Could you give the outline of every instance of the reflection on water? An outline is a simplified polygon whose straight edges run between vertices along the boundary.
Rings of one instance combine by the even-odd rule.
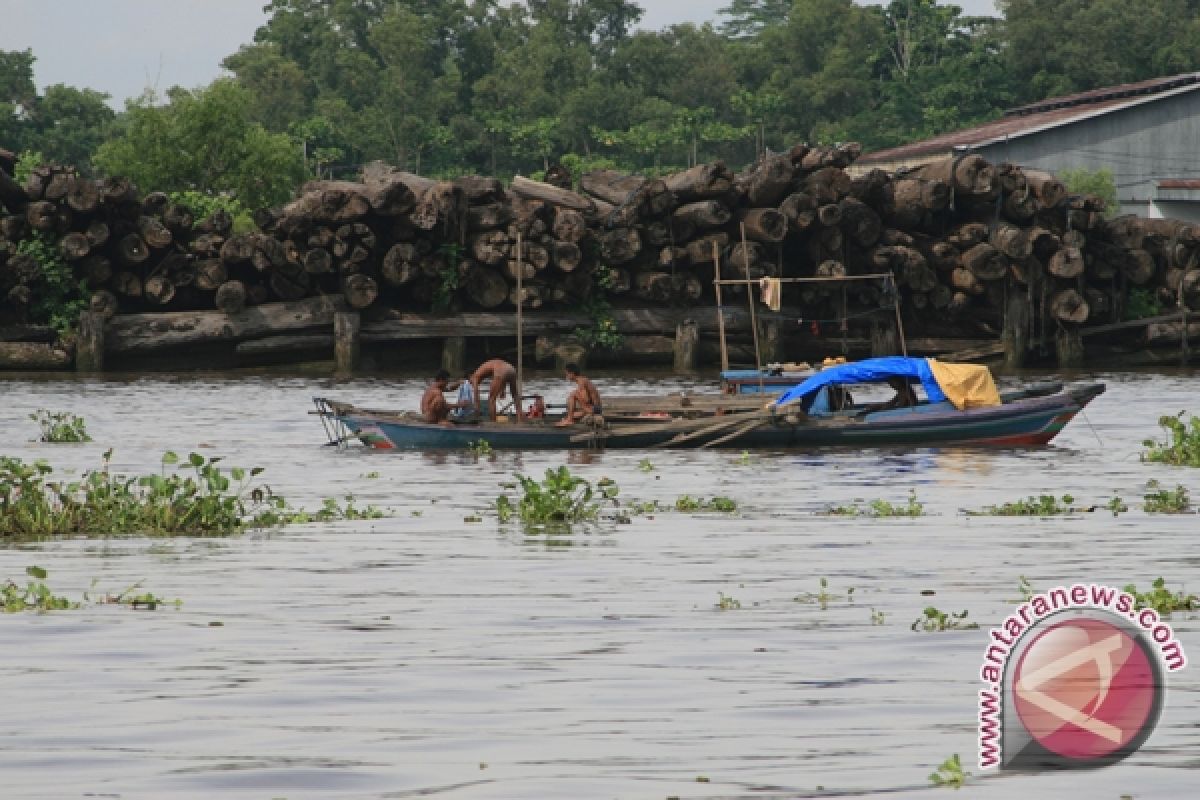
[[[1119,493],[1136,508],[1148,478],[1200,492],[1200,473],[1141,464],[1136,454],[1159,414],[1195,406],[1193,377],[1109,375],[1110,391],[1074,422],[1052,447],[1029,450],[934,449],[740,453],[697,451],[538,453],[384,453],[328,448],[309,410],[311,395],[328,393],[375,407],[415,406],[422,384],[410,379],[340,382],[303,376],[5,380],[0,452],[75,470],[93,467],[111,445],[116,470],[154,472],[165,449],[225,456],[227,465],[263,466],[274,489],[302,506],[345,495],[394,510],[388,519],[305,526],[223,540],[69,540],[18,544],[0,550],[0,579],[23,579],[26,565],[40,564],[58,594],[116,593],[134,584],[185,605],[151,613],[104,605],[67,613],[0,617],[0,673],[6,700],[0,731],[0,770],[11,797],[330,797],[607,798],[945,795],[926,787],[928,772],[955,751],[974,772],[976,673],[984,647],[984,631],[915,634],[908,627],[926,605],[969,612],[984,625],[1002,619],[1017,598],[1020,575],[1040,588],[1080,579],[1144,586],[1159,575],[1200,593],[1200,560],[1193,556],[1197,518],[1098,513],[1048,520],[966,517],[959,512],[1035,494],[1069,492],[1090,506]],[[1174,674],[1163,720],[1144,750],[1124,764],[1091,774],[989,777],[968,789],[969,797],[1192,797],[1200,733],[1200,669]],[[742,508],[734,517],[663,512],[569,536],[531,536],[488,515],[501,483],[565,463],[592,480],[614,478],[623,498],[672,502],[680,495],[734,497]],[[40,445],[27,414],[38,407],[84,414],[94,444]],[[813,511],[876,497],[901,503],[912,489],[931,516],[917,519],[828,518]],[[674,377],[600,384],[630,395],[685,385]],[[1171,620],[1194,660],[1200,658],[1196,619]],[[825,606],[805,600],[823,577],[834,597]],[[566,390],[556,375],[529,385],[554,397]],[[739,610],[717,610],[720,593],[739,601]]]

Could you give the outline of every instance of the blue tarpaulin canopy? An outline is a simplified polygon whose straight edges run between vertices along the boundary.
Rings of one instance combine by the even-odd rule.
[[[830,386],[884,382],[893,377],[901,377],[920,382],[931,404],[948,400],[934,376],[927,359],[895,356],[868,359],[826,368],[789,390],[776,400],[775,405],[781,405],[798,400],[809,402],[823,387]]]

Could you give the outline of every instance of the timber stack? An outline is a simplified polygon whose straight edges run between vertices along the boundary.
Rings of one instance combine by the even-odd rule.
[[[44,296],[68,284],[85,286],[91,309],[109,318],[116,313],[217,309],[231,315],[261,303],[339,294],[349,308],[382,318],[393,312],[581,308],[600,301],[630,308],[713,306],[715,277],[734,282],[722,289],[743,302],[761,278],[829,278],[828,282],[782,284],[787,314],[851,336],[866,337],[886,323],[897,302],[909,336],[995,338],[1007,327],[1028,342],[1070,339],[1082,326],[1118,322],[1147,308],[1200,310],[1200,228],[1176,221],[1107,216],[1099,197],[1071,195],[1052,174],[966,155],[895,173],[853,171],[858,144],[834,147],[796,146],[786,153],[769,153],[739,174],[717,161],[654,179],[599,169],[574,178],[561,168],[551,169],[545,182],[516,177],[509,186],[487,176],[436,180],[373,164],[358,181],[310,181],[285,207],[255,212],[256,231],[236,231],[223,211],[201,219],[159,191],[142,196],[123,178],[92,180],[62,166],[41,166],[21,185],[0,168],[0,326],[30,322]],[[66,269],[49,270],[29,242],[55,249]],[[888,280],[845,282],[836,278],[886,273]]]

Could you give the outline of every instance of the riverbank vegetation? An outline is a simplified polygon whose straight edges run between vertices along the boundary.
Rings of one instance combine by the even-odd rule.
[[[1185,411],[1173,416],[1166,415],[1159,418],[1159,425],[1167,435],[1167,440],[1161,442],[1151,439],[1144,440],[1143,445],[1146,449],[1142,456],[1143,461],[1162,463],[1178,466],[1200,467],[1200,417],[1193,415],[1185,422],[1183,418]]]

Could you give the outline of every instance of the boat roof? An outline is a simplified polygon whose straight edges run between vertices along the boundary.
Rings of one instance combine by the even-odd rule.
[[[891,356],[846,363],[822,369],[814,375],[785,393],[776,402],[776,406],[799,400],[807,400],[823,388],[829,386],[885,382],[898,377],[920,382],[931,404],[941,402],[947,399],[932,371],[928,359],[896,356]]]

